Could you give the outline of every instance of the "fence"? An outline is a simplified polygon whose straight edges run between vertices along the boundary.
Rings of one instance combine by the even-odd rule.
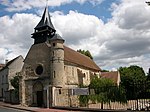
[[[149,110],[150,106],[150,83],[137,83],[139,84],[128,85],[130,86],[128,87],[133,89],[129,90],[128,91],[116,86],[106,87],[108,88],[103,87],[98,89],[89,89],[89,94],[85,93],[87,92],[86,89],[82,89],[82,93],[80,88],[78,92],[77,90],[69,92],[71,91],[66,89],[60,91],[60,89],[56,90],[57,91],[55,97],[55,99],[59,99],[59,100],[64,97],[65,99],[63,102],[64,104],[62,105],[62,101],[59,102],[60,101],[55,100],[55,106],[65,106],[66,105],[72,107],[88,108],[93,109],[103,109],[122,110]],[[78,95],[81,93],[83,95]],[[65,97],[64,96],[65,93]],[[66,100],[66,104],[65,102]]]
[[[81,99],[80,102],[80,106],[84,106],[84,108],[88,108],[105,109],[122,110],[150,110],[150,82],[145,82],[143,83],[133,83],[132,85],[128,85],[130,86],[128,87],[133,89],[127,91],[127,90],[124,91],[118,87],[110,87],[105,88],[105,87],[100,88],[97,90],[93,89],[94,93],[93,96],[91,94],[87,96],[80,95],[79,98]],[[91,101],[95,98],[94,97],[96,98],[95,102]],[[84,100],[87,99],[87,102]],[[89,98],[92,96],[93,98]],[[82,100],[83,97],[83,102]],[[126,99],[126,103],[125,101]],[[118,88],[118,91],[117,89]]]

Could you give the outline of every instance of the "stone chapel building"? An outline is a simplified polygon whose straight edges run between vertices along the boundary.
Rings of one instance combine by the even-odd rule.
[[[81,85],[88,85],[90,82],[92,76],[95,75],[99,76],[101,70],[95,63],[95,62],[88,57],[79,53],[64,45],[65,40],[58,34],[57,34],[55,29],[51,21],[50,15],[48,11],[48,7],[46,7],[40,21],[34,29],[35,29],[34,33],[33,33],[31,38],[35,39],[34,40],[34,44],[31,47],[24,61],[24,65],[22,71],[22,77],[20,80],[20,100],[22,105],[31,106],[42,106],[46,107],[53,106],[66,106],[73,105],[77,106],[78,104],[78,99],[76,95],[70,95],[69,92],[70,89],[77,88]]]

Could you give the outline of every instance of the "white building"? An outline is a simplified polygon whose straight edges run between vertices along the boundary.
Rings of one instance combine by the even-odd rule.
[[[24,60],[22,56],[19,56],[15,58],[8,62],[0,71],[0,97],[4,99],[4,100],[9,99],[6,93],[7,93],[12,89],[14,89],[11,84],[10,81],[15,75],[16,77],[16,73],[17,73],[21,72],[23,64],[23,60]]]

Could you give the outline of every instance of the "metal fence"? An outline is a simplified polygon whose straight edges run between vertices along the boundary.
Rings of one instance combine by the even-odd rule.
[[[89,98],[89,100],[86,105],[82,105],[82,102],[80,102],[80,107],[89,108],[104,109],[121,110],[150,110],[150,82],[146,82],[142,83],[133,83],[132,85],[128,85],[130,86],[128,87],[132,89],[127,91],[125,88],[125,96],[127,100],[126,101],[128,102],[124,103],[121,103],[118,99],[118,101],[114,99],[112,101],[110,96],[110,100],[107,95],[106,96],[108,100],[106,102],[100,101],[99,102],[101,103],[95,102],[93,103]],[[110,90],[112,89],[113,91],[114,87],[110,87],[108,88],[99,88],[99,94],[103,94],[104,92],[104,94],[108,94],[113,96],[114,92]],[[90,93],[89,95],[85,96],[82,95],[78,96],[79,98],[82,97],[90,97]],[[119,95],[115,98],[122,96],[118,96],[122,94],[117,94]],[[105,93],[107,90],[108,93]],[[93,90],[96,91],[98,90]],[[110,94],[109,92],[108,91],[110,91]],[[104,97],[103,99],[105,99]]]
[[[63,107],[65,106],[88,109],[103,109],[108,110],[106,109],[113,110],[150,110],[150,83],[148,82],[140,83],[129,85],[128,90],[127,89],[123,89],[124,91],[119,87],[118,86],[104,87],[96,89],[88,88],[85,89],[81,88],[67,89],[60,88],[56,89],[55,88],[54,103],[55,101],[54,106],[59,106]],[[98,99],[94,100],[91,99],[91,98],[92,94],[93,96],[92,98],[94,99],[96,95]],[[126,99],[124,102],[124,104],[121,100],[124,98]],[[118,91],[120,92],[115,92]]]

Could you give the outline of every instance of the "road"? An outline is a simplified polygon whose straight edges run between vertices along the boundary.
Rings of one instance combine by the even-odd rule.
[[[14,109],[1,106],[0,107],[0,112],[28,112],[26,111],[18,110]]]

